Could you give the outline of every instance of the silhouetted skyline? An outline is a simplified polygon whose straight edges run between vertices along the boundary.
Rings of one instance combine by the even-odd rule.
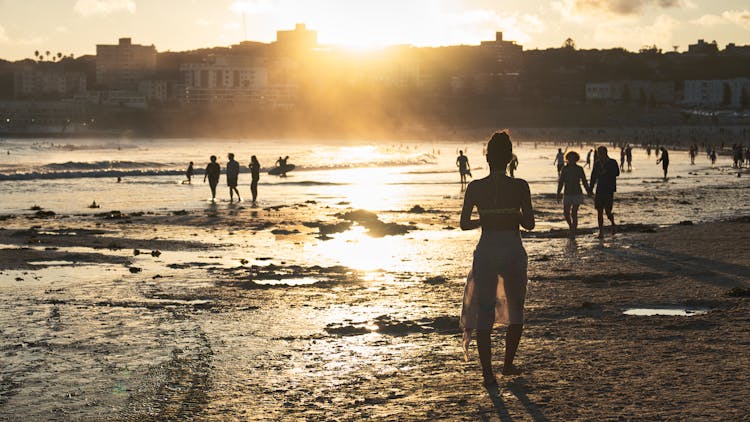
[[[296,22],[304,22],[319,32],[319,41],[323,44],[375,47],[397,44],[428,46],[475,44],[492,37],[495,31],[503,31],[508,39],[517,41],[528,49],[558,47],[570,36],[579,48],[605,48],[622,47],[635,52],[645,45],[655,45],[667,52],[677,45],[681,52],[697,39],[716,40],[720,48],[729,43],[750,44],[750,11],[744,0],[673,0],[667,1],[645,0],[628,2],[609,0],[537,0],[505,2],[482,0],[447,1],[435,0],[413,0],[405,3],[388,0],[351,2],[342,0],[300,1],[225,0],[218,2],[179,2],[175,0],[148,2],[137,0],[77,0],[73,2],[46,2],[43,7],[37,2],[4,0],[0,17],[0,48],[4,60],[16,60],[33,57],[34,50],[62,52],[67,55],[93,54],[95,44],[126,36],[157,47],[159,51],[181,51],[213,46],[234,44],[242,40],[273,41],[276,29],[292,27]]]

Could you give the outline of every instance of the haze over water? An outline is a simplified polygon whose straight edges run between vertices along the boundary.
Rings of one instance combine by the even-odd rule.
[[[487,169],[483,154],[484,141],[466,142],[384,142],[376,146],[363,141],[340,145],[310,141],[283,143],[275,140],[255,141],[198,139],[109,140],[5,139],[0,144],[0,148],[11,153],[0,155],[0,194],[5,199],[0,206],[0,213],[21,213],[36,205],[60,213],[86,213],[116,210],[126,212],[165,209],[202,209],[208,206],[209,190],[203,179],[202,171],[212,154],[217,156],[223,172],[227,152],[234,152],[242,167],[238,188],[245,199],[250,197],[249,155],[257,155],[263,168],[259,190],[259,206],[264,207],[290,204],[310,200],[332,205],[344,203],[352,207],[378,211],[407,209],[418,204],[425,206],[439,202],[444,198],[461,198],[461,191],[455,161],[459,149],[466,150],[475,179],[486,176]],[[672,151],[669,182],[661,182],[661,167],[655,164],[654,154],[649,158],[644,149],[634,149],[633,172],[623,172],[618,179],[618,192],[628,194],[677,192],[692,187],[741,182],[730,169],[730,158],[722,155],[713,169],[704,153],[697,156],[696,165],[690,165],[686,151]],[[517,142],[514,151],[521,162],[515,175],[528,181],[535,197],[555,194],[557,177],[553,164],[556,147],[540,138],[538,142]],[[658,214],[639,214],[637,219],[623,214],[625,222],[670,224],[683,219],[713,218],[723,207],[715,201],[705,201],[693,217],[679,213],[662,217]],[[278,157],[288,155],[297,168],[284,178],[266,174]],[[191,185],[182,184],[188,161],[195,162],[196,174]],[[229,199],[223,173],[216,194],[220,205]],[[582,155],[580,164],[584,166],[586,153],[594,145],[574,146],[569,147]],[[653,209],[654,201],[641,201],[635,209]],[[611,148],[610,156],[619,160],[619,148]],[[97,210],[86,208],[94,201],[102,207]],[[122,177],[122,183],[115,183],[118,176]]]

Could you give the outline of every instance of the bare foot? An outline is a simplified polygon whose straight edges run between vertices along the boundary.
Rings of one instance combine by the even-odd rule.
[[[498,384],[496,379],[493,374],[493,376],[489,377],[485,377],[483,382],[482,384],[486,389],[490,389],[497,388]]]
[[[507,376],[511,376],[520,375],[522,374],[522,370],[514,365],[509,365],[511,366],[504,367],[502,371],[502,375]]]

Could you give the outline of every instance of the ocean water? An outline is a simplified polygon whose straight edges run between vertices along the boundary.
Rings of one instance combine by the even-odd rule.
[[[374,211],[407,209],[418,204],[437,204],[446,199],[461,199],[462,191],[455,162],[459,148],[468,156],[474,178],[484,177],[488,170],[483,154],[484,140],[459,143],[449,141],[372,143],[365,140],[345,143],[304,141],[199,139],[84,139],[68,140],[46,139],[1,139],[0,147],[0,214],[27,212],[34,205],[60,213],[86,214],[108,210],[132,211],[205,209],[210,198],[209,188],[203,181],[202,171],[211,155],[216,155],[224,169],[228,152],[233,152],[242,167],[239,190],[244,199],[250,199],[248,162],[251,155],[257,155],[263,168],[259,188],[259,207],[291,204],[311,200],[325,204],[342,204]],[[697,215],[677,210],[675,215],[664,216],[660,213],[639,213],[639,222],[664,224],[681,219],[708,219],[727,214],[726,204],[711,199],[711,188],[718,186],[739,187],[747,185],[747,178],[738,178],[727,156],[721,156],[713,168],[705,154],[699,154],[695,165],[690,165],[687,151],[671,151],[670,181],[662,181],[661,165],[656,165],[654,153],[649,157],[644,149],[634,149],[633,172],[623,172],[618,179],[618,196],[644,198],[634,211],[650,210],[654,204],[646,196],[689,195],[697,189],[708,189]],[[520,164],[515,176],[528,180],[534,198],[549,199],[555,194],[557,176],[553,162],[557,147],[541,138],[538,142],[516,143],[514,149]],[[298,167],[285,178],[266,174],[279,156],[287,156]],[[216,192],[220,204],[230,199],[223,175]],[[196,173],[191,184],[184,184],[184,173],[189,161],[195,162]],[[583,158],[593,145],[575,145],[568,148],[578,151]],[[619,148],[609,155],[619,160]],[[87,208],[95,201],[102,209]],[[740,202],[733,207],[748,208]]]

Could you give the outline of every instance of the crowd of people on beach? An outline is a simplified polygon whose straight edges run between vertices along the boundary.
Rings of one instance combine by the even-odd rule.
[[[569,228],[569,237],[575,238],[578,225],[578,209],[583,203],[586,195],[593,197],[598,220],[599,238],[603,237],[603,224],[605,215],[611,223],[613,233],[617,230],[612,210],[616,188],[616,180],[620,172],[633,172],[633,147],[629,144],[612,144],[620,148],[620,159],[619,166],[616,160],[609,157],[608,150],[605,146],[589,149],[584,167],[577,164],[581,157],[576,151],[558,148],[553,163],[557,170],[558,183],[557,194],[557,203],[563,202],[563,213]],[[668,180],[670,160],[670,151],[665,147],[648,144],[644,146],[648,156],[655,150],[656,164],[662,167],[664,181]],[[734,168],[741,169],[746,164],[750,168],[750,148],[745,148],[740,144],[734,144],[732,148]],[[466,175],[471,176],[467,157],[460,150],[456,162],[461,179],[462,189],[466,181]],[[518,166],[518,157],[511,153],[511,158],[506,167],[506,171],[513,177]],[[705,147],[707,157],[714,166],[717,159],[717,148],[709,145]],[[695,160],[699,151],[697,143],[687,147],[691,165],[695,165]],[[590,167],[591,171],[588,179],[583,170]]]

